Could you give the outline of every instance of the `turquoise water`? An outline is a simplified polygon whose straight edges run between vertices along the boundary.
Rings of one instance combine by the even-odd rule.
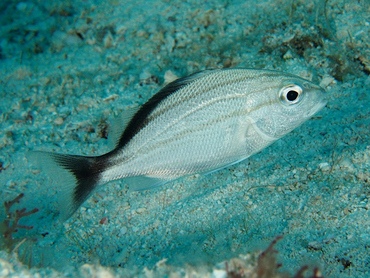
[[[134,276],[163,275],[174,272],[181,276],[194,270],[199,277],[226,270],[224,262],[245,253],[248,264],[253,264],[259,251],[264,250],[277,235],[284,235],[275,248],[279,251],[278,261],[292,277],[302,265],[319,266],[324,277],[368,277],[369,262],[369,155],[369,88],[370,59],[368,50],[370,29],[369,4],[365,1],[295,1],[247,1],[103,1],[23,2],[3,1],[0,6],[0,198],[3,202],[12,200],[21,193],[25,195],[10,210],[25,208],[29,211],[36,207],[39,211],[21,219],[19,225],[34,226],[12,234],[14,241],[2,237],[0,257],[0,276],[23,275],[73,275],[88,276],[92,273],[109,273]],[[107,135],[108,126],[115,116],[130,107],[142,104],[162,87],[172,74],[179,78],[205,68],[241,67],[274,69],[296,74],[323,86],[328,92],[328,102],[325,108],[310,120],[269,147],[245,161],[207,176],[197,175],[184,178],[150,191],[130,192],[124,180],[112,182],[96,193],[65,223],[59,223],[58,198],[60,191],[52,179],[26,160],[28,150],[53,151],[72,154],[99,155],[109,150]],[[0,212],[0,222],[6,219],[5,207]],[[2,233],[9,229],[4,222],[0,227]]]

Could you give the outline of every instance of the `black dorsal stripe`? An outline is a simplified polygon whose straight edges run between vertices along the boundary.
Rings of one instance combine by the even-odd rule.
[[[132,118],[127,125],[120,138],[116,149],[120,149],[124,147],[138,132],[148,124],[146,120],[150,114],[163,100],[183,87],[198,78],[207,74],[214,70],[208,70],[200,72],[194,73],[188,76],[180,78],[170,83],[163,88],[154,95],[145,103],[139,109]]]

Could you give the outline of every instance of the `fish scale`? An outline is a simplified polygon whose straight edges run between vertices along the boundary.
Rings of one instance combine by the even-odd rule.
[[[130,187],[136,191],[155,187],[183,176],[198,173],[210,173],[241,161],[247,158],[266,147],[309,119],[325,105],[325,90],[310,82],[295,75],[269,70],[241,69],[224,69],[222,70],[209,70],[193,74],[168,84],[138,109],[127,122],[126,126],[119,129],[123,131],[114,150],[100,156],[88,157],[41,152],[33,152],[34,156],[50,172],[63,172],[66,181],[62,182],[63,193],[60,201],[63,219],[70,217],[87,198],[99,187],[114,180],[125,178]]]

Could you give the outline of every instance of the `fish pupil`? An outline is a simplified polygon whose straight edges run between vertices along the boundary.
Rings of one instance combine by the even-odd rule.
[[[286,97],[288,101],[292,101],[296,100],[299,94],[298,93],[298,92],[292,90],[288,92],[286,96]]]

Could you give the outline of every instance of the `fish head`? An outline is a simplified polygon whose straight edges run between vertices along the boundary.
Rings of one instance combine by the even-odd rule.
[[[326,105],[326,91],[319,86],[309,81],[293,75],[283,75],[270,80],[271,83],[268,86],[265,91],[265,105],[261,105],[258,113],[254,115],[256,116],[253,120],[256,128],[268,138],[271,138],[275,140],[282,137],[309,119]]]

